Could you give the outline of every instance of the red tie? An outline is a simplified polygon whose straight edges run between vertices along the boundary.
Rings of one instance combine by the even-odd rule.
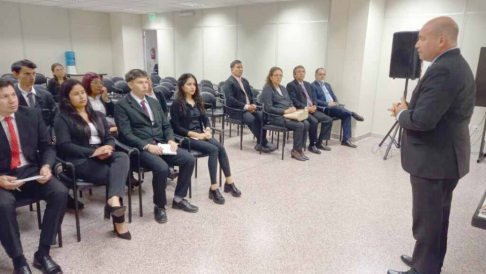
[[[145,100],[142,100],[141,103],[142,108],[145,113],[147,116],[148,117],[150,118],[150,115],[148,110],[146,106],[145,105]]]
[[[21,165],[20,156],[20,149],[18,140],[13,123],[12,122],[12,117],[9,116],[4,118],[8,125],[11,142],[11,152],[12,156],[11,163],[11,170],[13,170],[17,168],[17,167]]]

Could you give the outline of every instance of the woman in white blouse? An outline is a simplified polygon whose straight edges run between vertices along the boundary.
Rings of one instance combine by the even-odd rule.
[[[110,132],[116,132],[117,130],[114,121],[111,117],[113,117],[114,111],[114,104],[108,97],[108,93],[106,87],[103,86],[103,81],[102,76],[97,74],[93,72],[88,72],[83,76],[82,83],[83,86],[88,95],[88,98],[93,109],[93,110],[98,111],[104,114],[109,119],[107,119],[110,125]]]

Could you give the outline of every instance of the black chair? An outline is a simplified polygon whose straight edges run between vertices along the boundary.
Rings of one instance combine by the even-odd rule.
[[[127,83],[123,80],[118,80],[120,81],[116,81],[113,87],[113,91],[116,93],[123,95],[129,94],[131,90]]]
[[[41,73],[36,73],[35,82],[34,84],[37,85],[47,85],[47,81],[46,76]]]
[[[158,85],[161,86],[168,88],[171,91],[175,91],[176,88],[175,87],[172,83],[168,82],[162,82]]]
[[[151,75],[150,77],[152,82],[154,86],[159,84],[161,80],[161,77],[157,75]]]
[[[163,94],[164,97],[166,100],[168,104],[172,96],[172,92],[166,87],[162,86],[157,86],[153,88],[154,91],[159,93]]]
[[[213,85],[211,81],[204,79],[202,80],[198,83],[202,85],[205,84],[209,84],[210,87],[214,86]]]
[[[165,77],[164,80],[168,81],[174,84],[175,86],[177,82],[177,80],[175,78],[171,77]]]
[[[112,80],[105,78],[103,80],[103,85],[107,90],[108,93],[110,93],[114,92],[114,87],[113,89],[114,83]]]
[[[216,118],[222,118],[222,122],[223,128],[224,130],[224,110],[222,109],[218,109],[217,106],[217,99],[214,95],[214,94],[206,92],[202,92],[201,94],[202,100],[206,110],[206,115],[211,118],[212,124],[214,126],[216,122]]]
[[[13,74],[9,73],[5,74],[3,74],[0,78],[6,79],[10,81],[15,84],[16,83],[18,82],[18,79],[16,78],[15,77]]]
[[[231,139],[232,128],[231,130],[231,125],[234,124],[237,126],[237,130],[238,134],[240,137],[240,150],[242,150],[243,132],[243,131],[245,124],[243,121],[243,114],[246,110],[232,108],[227,106],[225,101],[223,106],[224,112],[224,121],[229,124],[229,136]],[[231,117],[226,111],[230,110],[237,113],[235,116]]]
[[[261,128],[265,130],[268,132],[276,132],[278,133],[282,132],[283,134],[282,149],[282,160],[284,160],[284,149],[286,141],[287,135],[290,131],[291,133],[293,131],[284,126],[283,127],[281,126],[271,125],[268,121],[268,116],[281,117],[283,116],[269,113],[265,111],[264,106],[263,104],[262,107],[262,115]],[[263,130],[262,130],[260,138],[260,144],[258,145],[262,146],[263,132]],[[277,137],[277,149],[279,145],[279,134]],[[284,124],[285,126],[285,118],[284,120]],[[260,155],[261,153],[261,149],[259,153]],[[272,142],[273,140],[273,135],[272,137]]]
[[[205,86],[201,86],[201,92],[207,92],[213,94],[215,97],[216,95],[216,93],[212,87]]]
[[[124,78],[122,77],[113,76],[112,78],[111,76],[111,80],[115,83],[119,81],[124,81]]]

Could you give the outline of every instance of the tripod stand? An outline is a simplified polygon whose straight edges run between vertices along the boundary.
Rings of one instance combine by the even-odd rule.
[[[385,154],[383,159],[387,161],[387,158],[392,146],[394,145],[398,148],[400,148],[401,144],[402,129],[399,124],[397,120],[385,136],[381,142],[380,141],[379,147],[381,147],[387,138],[390,137],[391,139],[390,143],[389,143]],[[408,84],[409,78],[406,78],[404,93],[404,97],[406,101],[408,86]],[[398,141],[396,140],[396,136],[398,132]],[[391,135],[391,134],[393,130],[393,135]]]

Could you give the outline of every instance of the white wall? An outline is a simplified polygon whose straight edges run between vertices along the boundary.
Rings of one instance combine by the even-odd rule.
[[[230,74],[229,63],[235,59],[242,60],[244,67],[244,75],[255,88],[262,88],[269,69],[273,66],[281,66],[284,72],[283,84],[292,80],[292,69],[298,65],[306,66],[308,73],[307,80],[313,81],[313,71],[318,67],[325,66],[326,57],[327,34],[330,0],[306,0],[263,4],[213,9],[207,9],[196,11],[194,16],[180,17],[178,12],[157,14],[156,22],[149,22],[146,15],[143,19],[143,29],[156,29],[158,34],[159,72],[160,77],[169,76],[177,77],[183,73],[190,72],[200,79],[207,79],[215,83],[226,80]]]
[[[393,33],[398,31],[413,30],[419,30],[425,22],[435,17],[446,15],[452,17],[458,24],[460,28],[459,40],[459,44],[461,51],[474,73],[476,73],[479,56],[480,48],[486,46],[486,1],[482,0],[388,0],[386,6],[382,45],[379,64],[377,68],[379,72],[378,83],[374,108],[374,112],[372,132],[377,134],[384,135],[394,122],[386,110],[392,103],[398,100],[402,96],[405,81],[401,79],[395,80],[388,78]],[[478,125],[486,110],[485,108],[476,107],[471,123],[471,127]],[[416,85],[417,81],[412,81],[409,86],[408,98],[409,100],[413,89]],[[478,151],[479,142],[473,147],[473,151]],[[427,62],[423,67],[423,74],[428,66]],[[473,138],[473,141],[478,140]]]
[[[91,12],[7,2],[0,2],[0,34],[2,38],[0,44],[0,50],[2,54],[0,58],[0,74],[10,73],[10,67],[13,62],[26,58],[31,60],[38,65],[37,71],[49,76],[51,75],[50,67],[52,63],[57,62],[65,65],[64,51],[75,51],[77,64],[76,65],[78,73],[83,73],[89,71],[94,71],[111,75],[113,71],[111,48],[110,19],[107,13]]]

